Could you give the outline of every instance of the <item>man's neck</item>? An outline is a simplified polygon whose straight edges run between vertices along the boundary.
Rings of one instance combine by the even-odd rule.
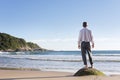
[[[88,27],[82,27],[86,29]]]

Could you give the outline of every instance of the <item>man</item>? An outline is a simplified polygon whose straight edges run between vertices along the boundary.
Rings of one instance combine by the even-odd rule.
[[[91,30],[90,31],[87,27],[87,22],[83,22],[83,29],[81,29],[79,33],[78,44],[78,48],[80,49],[81,47],[82,58],[86,69],[87,68],[88,68],[86,54],[87,51],[89,59],[91,66],[91,68],[93,68],[93,64],[92,57],[91,49],[90,42],[92,43],[92,48],[94,48],[94,45],[93,38]]]

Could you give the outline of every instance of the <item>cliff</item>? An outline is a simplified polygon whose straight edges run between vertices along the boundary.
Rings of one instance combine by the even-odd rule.
[[[26,42],[24,39],[15,37],[5,33],[0,33],[0,51],[28,51],[41,50],[42,51],[47,49],[44,49],[40,47],[36,44],[31,42]]]

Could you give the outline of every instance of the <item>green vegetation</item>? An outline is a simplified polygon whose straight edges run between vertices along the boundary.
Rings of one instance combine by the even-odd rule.
[[[36,44],[31,42],[26,42],[24,39],[15,37],[5,33],[0,33],[0,51],[28,51],[39,50],[43,50],[41,51],[46,50],[40,47]]]
[[[81,76],[94,75],[100,76],[104,76],[106,75],[102,72],[96,69],[92,68],[86,68],[88,69],[83,68],[81,69],[73,75],[76,76]]]

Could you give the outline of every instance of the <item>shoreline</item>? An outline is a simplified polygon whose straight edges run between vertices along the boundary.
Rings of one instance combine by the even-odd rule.
[[[0,80],[119,80],[120,79],[120,75],[105,76],[76,76],[78,77],[73,76],[73,73],[63,72],[49,71],[37,71],[31,70],[33,71],[29,70],[10,70],[6,69],[8,70],[3,69],[5,70],[0,69]]]
[[[12,68],[6,67],[0,67],[0,70],[13,70],[26,71],[35,71],[48,72],[55,72],[66,73],[70,73],[75,74],[77,71],[74,72],[72,71],[73,72],[69,71],[65,70],[67,71],[61,70],[42,70],[34,68],[14,68],[10,67]],[[119,73],[107,72],[102,72],[107,76],[111,76],[115,75],[113,76],[119,75],[120,77],[120,74]]]
[[[21,70],[26,71],[42,71],[40,69],[30,68],[12,68],[4,67],[0,67],[0,70],[19,70],[23,71]]]

